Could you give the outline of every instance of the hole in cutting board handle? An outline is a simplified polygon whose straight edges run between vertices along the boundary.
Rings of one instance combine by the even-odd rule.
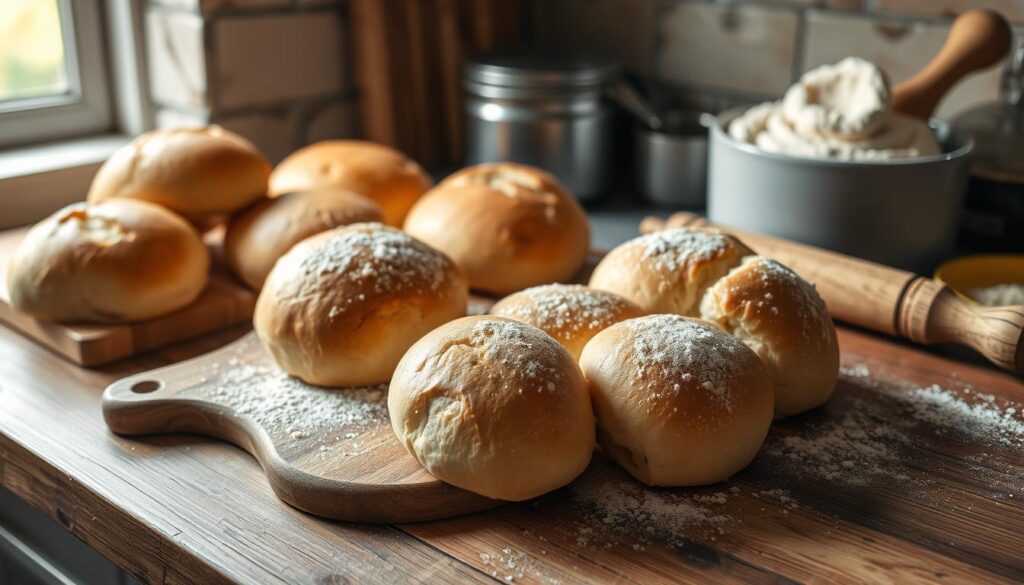
[[[130,390],[134,393],[144,394],[153,392],[163,387],[163,383],[155,380],[143,380],[134,383],[130,386]]]

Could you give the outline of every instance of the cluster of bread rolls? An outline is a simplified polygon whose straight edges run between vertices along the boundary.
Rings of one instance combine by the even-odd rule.
[[[463,169],[435,186],[416,163],[388,147],[357,141],[328,141],[299,150],[273,169],[251,144],[220,128],[155,131],[141,136],[100,168],[86,202],[65,208],[32,229],[12,260],[8,276],[13,305],[44,319],[107,322],[149,318],[180,308],[196,298],[206,281],[210,258],[198,229],[228,215],[223,257],[240,280],[259,292],[253,323],[259,339],[280,369],[312,385],[344,387],[390,382],[388,401],[392,429],[411,455],[439,479],[492,498],[522,501],[569,483],[585,469],[596,445],[637,479],[652,485],[696,485],[722,481],[746,466],[758,452],[773,419],[812,409],[828,400],[838,375],[838,351],[832,321],[815,289],[781,264],[758,256],[737,239],[716,230],[675,228],[639,237],[611,251],[596,267],[587,286],[572,283],[589,251],[589,227],[581,206],[551,174],[520,164],[486,164]],[[465,317],[470,289],[504,296],[486,316]]]

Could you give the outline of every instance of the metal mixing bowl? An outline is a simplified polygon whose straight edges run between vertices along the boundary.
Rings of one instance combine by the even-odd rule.
[[[938,119],[928,121],[943,152],[939,155],[887,161],[842,161],[804,158],[767,153],[754,146],[734,140],[724,131],[728,124],[745,110],[739,107],[719,115],[710,128],[708,215],[712,222],[807,243],[902,268],[927,273],[951,253],[955,240],[968,177],[968,160],[974,144],[970,137]]]

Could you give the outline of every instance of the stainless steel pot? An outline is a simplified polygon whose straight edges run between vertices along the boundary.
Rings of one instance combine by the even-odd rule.
[[[713,116],[694,112],[684,113],[675,112],[663,116],[666,123],[664,131],[651,129],[641,125],[635,126],[636,154],[636,183],[640,194],[659,207],[690,210],[703,209],[706,203],[708,136],[708,125],[712,122]]]
[[[580,200],[592,199],[608,188],[612,174],[613,118],[614,108],[604,97],[605,87],[619,76],[620,68],[615,62],[591,56],[526,53],[508,53],[484,56],[466,64],[463,77],[465,97],[465,160],[469,164],[500,161],[510,161],[533,165],[551,172]]]
[[[710,131],[708,215],[713,222],[799,241],[894,266],[922,272],[931,270],[939,261],[947,257],[954,245],[968,176],[968,161],[974,140],[939,119],[929,121],[943,152],[934,156],[886,161],[841,161],[793,157],[763,152],[754,146],[733,140],[724,128],[743,111],[742,107],[717,116]]]

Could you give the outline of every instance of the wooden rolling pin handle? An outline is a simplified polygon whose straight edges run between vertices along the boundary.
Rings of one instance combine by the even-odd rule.
[[[901,336],[923,344],[956,343],[969,346],[1000,367],[1013,371],[1024,371],[1024,306],[980,307],[966,302],[947,286],[908,272],[779,238],[723,228],[742,239],[757,252],[781,261],[816,286],[836,319],[884,333]],[[648,233],[669,227],[719,227],[694,214],[678,213],[665,220],[654,217],[645,218],[640,225],[641,232]]]
[[[973,348],[995,364],[1010,371],[1024,371],[1024,306],[984,307],[967,303],[947,286],[923,277],[917,277],[909,286],[900,304],[897,319],[898,334],[916,342],[925,344],[946,343],[957,343]]]
[[[940,51],[919,73],[893,88],[892,101],[894,110],[907,115],[927,120],[943,97],[957,82],[970,73],[986,68],[997,63],[1007,55],[1011,41],[1011,29],[1005,19],[997,13],[986,10],[969,10],[960,15],[951,26],[947,39]]]

